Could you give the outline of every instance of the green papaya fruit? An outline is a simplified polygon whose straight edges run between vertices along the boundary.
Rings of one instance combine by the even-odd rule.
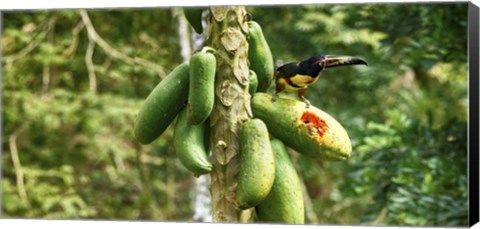
[[[149,144],[161,135],[175,118],[180,110],[184,107],[188,97],[189,77],[189,65],[185,63],[178,66],[164,79],[156,86],[148,96],[143,104],[136,119],[134,129],[134,134],[137,140],[142,144]]]
[[[203,32],[202,19],[202,15],[203,9],[201,8],[184,8],[184,14],[186,18],[189,23],[194,29],[196,33],[200,34]]]
[[[249,61],[250,67],[256,74],[258,79],[258,91],[263,92],[267,91],[273,81],[275,67],[274,66],[273,57],[271,51],[267,42],[264,36],[261,28],[259,24],[253,21],[247,22],[248,26],[248,32],[247,37],[249,45],[248,57]]]
[[[295,169],[287,153],[286,147],[284,145],[279,139],[271,139],[271,145],[275,158],[275,180],[269,195],[256,208],[257,215],[259,221],[264,222],[284,223],[293,224],[304,224],[304,206],[301,182]]]
[[[258,79],[256,74],[253,70],[249,70],[249,93],[252,97],[257,90],[258,84]]]
[[[313,106],[306,108],[305,103],[292,99],[279,97],[274,101],[270,95],[263,93],[257,93],[253,96],[251,104],[253,116],[264,121],[272,135],[281,140],[288,146],[298,152],[319,160],[328,160],[332,161],[344,160],[350,157],[352,148],[349,137],[345,129],[331,116],[325,112]]]
[[[240,150],[240,166],[237,189],[236,193],[237,205],[240,209],[246,209],[254,207],[264,200],[270,191],[275,177],[275,165],[274,158],[270,144],[268,130],[265,124],[259,119],[251,119],[241,125],[239,138]]]
[[[209,173],[212,169],[212,165],[209,161],[208,156],[205,145],[205,139],[204,137],[206,124],[204,123],[197,125],[190,125],[187,120],[187,113],[185,108],[178,114],[174,129],[173,143],[176,151],[176,154],[182,163],[185,167],[196,175],[199,175]]]
[[[189,91],[187,110],[188,112],[188,120],[190,124],[199,124],[205,121],[209,116],[213,108],[214,100],[214,85],[216,66],[216,60],[213,49],[209,47],[204,47],[201,51],[194,54],[189,61],[190,66],[189,71],[190,78]]]

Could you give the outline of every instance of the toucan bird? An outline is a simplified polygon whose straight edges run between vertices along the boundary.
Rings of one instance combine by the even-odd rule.
[[[288,91],[297,91],[299,98],[303,100],[306,104],[307,108],[310,106],[310,102],[305,97],[308,86],[316,82],[321,71],[332,67],[352,65],[360,65],[358,64],[369,65],[366,61],[358,57],[334,55],[317,55],[299,62],[288,63],[277,68],[275,74],[276,91],[274,99],[276,99],[277,94],[285,90]]]

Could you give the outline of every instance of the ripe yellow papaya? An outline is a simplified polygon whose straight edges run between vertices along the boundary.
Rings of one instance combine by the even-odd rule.
[[[185,63],[178,66],[164,79],[156,86],[148,96],[143,104],[137,116],[134,128],[134,134],[137,140],[142,144],[149,144],[161,135],[175,118],[183,106],[184,108],[188,96],[189,74],[189,65]]]
[[[275,165],[274,158],[270,144],[270,141],[267,126],[259,119],[251,119],[241,125],[239,138],[240,150],[240,168],[238,178],[238,183],[236,193],[237,206],[241,209],[246,209],[254,207],[264,200],[270,191],[275,177]]]
[[[251,104],[253,116],[264,121],[272,135],[281,140],[288,146],[296,151],[320,160],[328,160],[333,161],[344,160],[350,157],[352,148],[350,140],[346,131],[335,119],[325,112],[313,106],[306,108],[305,103],[292,99],[279,97],[274,101],[270,95],[263,93],[257,93],[253,96]]]
[[[304,224],[304,206],[302,188],[298,175],[287,153],[286,147],[284,145],[279,139],[271,139],[271,145],[275,158],[275,180],[270,192],[263,202],[260,203],[256,208],[257,215],[259,221],[264,222],[286,223],[293,224]]]

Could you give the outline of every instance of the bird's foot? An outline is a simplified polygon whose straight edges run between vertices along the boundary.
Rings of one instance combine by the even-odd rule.
[[[306,91],[307,93],[307,89],[306,87],[301,89],[298,92],[298,97],[306,104],[306,108],[307,110],[310,106],[310,104],[309,99],[308,101],[305,97]]]
[[[310,108],[310,104],[311,105],[309,101],[310,100],[305,99],[307,98],[302,98],[302,99],[306,106],[306,109]]]
[[[273,93],[275,94],[272,96],[272,102],[275,102],[276,101],[278,96],[277,93]]]

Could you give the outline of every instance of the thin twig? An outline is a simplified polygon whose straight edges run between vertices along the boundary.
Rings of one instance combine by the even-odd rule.
[[[85,55],[85,62],[87,67],[89,80],[89,89],[92,93],[96,93],[97,89],[97,83],[96,78],[95,69],[92,58],[93,56],[94,50],[96,43],[94,40],[90,39],[89,38],[89,42]]]
[[[72,30],[72,35],[73,37],[72,42],[68,48],[62,54],[68,57],[72,55],[76,50],[78,46],[79,40],[79,35],[80,31],[84,28],[85,25],[81,19],[77,24]]]
[[[156,70],[159,76],[163,79],[166,75],[163,67],[156,64],[147,60],[137,57],[130,57],[117,50],[108,44],[103,38],[99,36],[94,27],[86,11],[87,10],[80,10],[80,14],[83,22],[87,30],[89,38],[96,42],[105,52],[114,58],[118,59],[128,64],[133,65],[141,65],[148,68],[152,68]]]
[[[165,160],[163,158],[157,157],[150,155],[146,154],[142,154],[139,159],[142,164],[150,164],[156,166],[160,166],[164,164],[165,164]]]
[[[43,66],[42,83],[42,96],[48,93],[49,86],[50,82],[50,64],[44,64]]]
[[[42,96],[44,96],[48,93],[50,81],[50,76],[51,76],[50,72],[51,70],[51,66],[49,62],[45,63],[44,63],[43,67],[42,82]],[[51,45],[53,45],[54,36],[55,30],[55,26],[56,22],[55,19],[52,23],[51,28],[48,32],[47,30],[47,42]]]
[[[377,226],[381,224],[385,219],[387,217],[388,209],[389,208],[383,208],[380,212],[376,218],[372,223],[373,226]]]
[[[42,42],[45,37],[43,37],[35,35],[32,39],[28,44],[26,44],[28,45],[18,52],[14,54],[3,57],[2,61],[4,62],[6,66],[10,66],[12,64],[16,61],[22,58],[31,52]],[[43,31],[46,35],[52,29],[55,21],[56,21],[56,18],[57,17],[53,16],[48,19],[48,21],[45,25],[45,30]]]
[[[332,206],[331,208],[326,210],[324,213],[324,215],[329,216],[333,216],[342,210],[346,208],[350,208],[353,203],[352,199],[346,199],[341,202]]]
[[[312,200],[309,194],[305,184],[303,178],[300,178],[301,180],[302,189],[304,201],[306,217],[308,218],[310,223],[313,224],[318,224],[319,222],[319,220],[314,210],[314,208]]]
[[[28,196],[25,188],[24,179],[24,174],[22,166],[20,160],[18,152],[18,150],[16,142],[18,136],[29,124],[29,122],[26,122],[12,134],[9,137],[9,144],[12,161],[12,162],[14,166],[16,177],[16,183],[19,196],[22,201],[28,205],[26,206],[30,206],[30,204],[28,200]]]
[[[101,66],[102,66],[102,68],[106,70],[111,66],[111,62],[112,58],[110,56],[106,56],[105,60],[104,61]]]

